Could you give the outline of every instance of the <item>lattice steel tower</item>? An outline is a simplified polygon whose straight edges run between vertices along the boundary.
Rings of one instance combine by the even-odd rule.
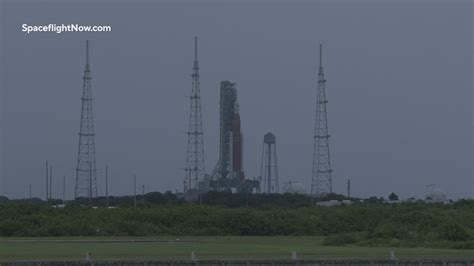
[[[86,44],[86,60],[83,81],[83,87],[81,116],[79,136],[78,155],[76,171],[76,175],[75,198],[85,197],[91,199],[97,196],[97,183],[96,166],[94,133],[93,116],[91,81],[91,74],[89,62],[89,42],[87,39]]]
[[[326,81],[324,77],[324,73],[322,63],[322,43],[319,46],[319,51],[320,55],[317,91],[317,99],[315,121],[314,143],[313,154],[312,180],[311,191],[311,195],[322,196],[332,192],[332,172],[330,158],[329,140],[330,136],[328,132],[327,113],[327,104],[328,102],[326,98],[325,85]]]
[[[189,124],[187,133],[188,137],[184,185],[184,192],[198,188],[198,182],[204,180],[205,170],[204,152],[203,141],[202,116],[201,107],[200,89],[199,68],[198,58],[197,36],[194,39],[194,60],[192,78],[192,89],[190,99],[190,105]]]

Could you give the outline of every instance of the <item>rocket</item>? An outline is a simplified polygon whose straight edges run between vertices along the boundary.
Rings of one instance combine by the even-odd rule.
[[[232,173],[242,181],[245,180],[245,175],[243,171],[243,135],[241,131],[240,119],[239,110],[239,105],[236,99],[234,107],[234,111],[232,123],[232,150],[231,148],[232,155],[231,157]]]

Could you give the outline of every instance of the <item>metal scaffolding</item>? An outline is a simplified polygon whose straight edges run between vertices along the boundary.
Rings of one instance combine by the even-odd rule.
[[[233,119],[235,111],[237,96],[236,83],[228,81],[222,81],[220,84],[220,132],[219,159],[217,164],[213,172],[213,179],[218,180],[224,180],[230,178],[229,174],[231,173],[231,147],[232,149],[231,141],[233,130]]]

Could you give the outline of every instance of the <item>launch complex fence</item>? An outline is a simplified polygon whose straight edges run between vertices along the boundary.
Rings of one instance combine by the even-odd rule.
[[[447,260],[443,260],[439,259],[435,260],[354,260],[347,259],[341,260],[258,260],[254,261],[246,260],[232,260],[188,261],[105,261],[83,262],[65,261],[45,262],[12,262],[0,263],[0,266],[58,266],[62,265],[77,266],[164,266],[178,266],[182,265],[189,266],[271,266],[288,266],[292,265],[299,266],[332,266],[355,265],[361,265],[412,266],[474,266],[474,257],[473,259],[463,260],[457,260],[453,259]]]

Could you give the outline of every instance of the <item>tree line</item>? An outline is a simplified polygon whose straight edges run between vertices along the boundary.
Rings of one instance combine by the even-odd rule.
[[[449,205],[423,204],[386,204],[375,201],[334,207],[309,206],[306,198],[293,197],[293,202],[281,201],[289,205],[302,206],[298,207],[275,206],[267,203],[261,204],[254,198],[242,195],[217,203],[224,200],[216,195],[212,200],[204,197],[198,202],[190,203],[182,201],[174,196],[161,194],[157,199],[163,203],[134,207],[128,201],[113,209],[101,207],[95,208],[80,203],[70,204],[63,208],[55,208],[45,204],[31,204],[27,202],[9,202],[0,204],[0,237],[111,236],[321,236],[325,238],[324,243],[328,245],[343,245],[348,244],[406,246],[429,246],[463,248],[474,248],[474,200],[463,200]]]

